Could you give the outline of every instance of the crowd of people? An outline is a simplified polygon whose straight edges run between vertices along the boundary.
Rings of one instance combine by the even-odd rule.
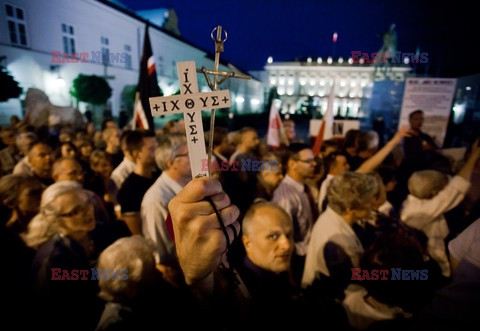
[[[344,138],[324,141],[319,156],[296,135],[294,120],[285,121],[287,143],[272,150],[250,126],[234,132],[215,127],[210,178],[192,178],[184,124],[174,120],[155,132],[120,127],[111,119],[104,121],[99,131],[90,123],[81,129],[65,125],[52,128],[35,128],[26,121],[16,121],[0,130],[0,176],[1,254],[5,269],[1,283],[7,309],[6,320],[18,329],[44,328],[63,330],[145,330],[171,326],[234,330],[248,328],[293,328],[322,327],[326,329],[356,330],[459,328],[479,322],[480,292],[480,141],[472,141],[461,163],[444,156],[431,137],[422,131],[423,111],[410,113],[410,125],[402,128],[381,147],[376,131],[350,130]]]

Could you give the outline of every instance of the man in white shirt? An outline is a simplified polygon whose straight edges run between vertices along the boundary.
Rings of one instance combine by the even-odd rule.
[[[312,227],[318,216],[318,212],[317,205],[307,184],[306,180],[313,177],[316,163],[312,150],[305,144],[296,143],[290,145],[288,151],[287,171],[286,175],[280,184],[274,192],[272,201],[282,208],[289,214],[293,221],[295,249],[295,253],[292,259],[292,268],[295,280],[299,282],[302,274],[308,243],[310,239]]]
[[[314,171],[316,163],[312,150],[306,145],[302,144],[292,144],[289,148],[289,156],[287,164],[287,174],[274,192],[272,201],[281,207],[291,216],[294,226],[294,234],[296,253],[301,256],[305,256],[310,234],[313,224],[316,220],[314,214],[318,215],[318,211],[313,209],[317,207],[315,203],[313,207],[309,201],[308,190],[306,180],[314,175]]]
[[[451,274],[451,269],[447,254],[444,240],[449,235],[449,229],[444,214],[446,212],[457,206],[464,198],[470,187],[470,178],[478,158],[480,158],[480,152],[479,139],[473,145],[469,158],[456,176],[449,181],[445,175],[433,170],[427,170],[416,172],[411,176],[408,182],[409,194],[402,207],[400,219],[408,225],[425,233],[428,238],[427,248],[430,255],[440,266],[443,276],[448,278]]]
[[[339,285],[334,291],[343,291],[342,287],[347,285],[351,275],[350,266],[359,267],[360,259],[363,254],[363,248],[359,239],[353,230],[352,225],[358,220],[369,218],[374,198],[378,191],[378,184],[373,176],[351,172],[344,172],[334,178],[327,192],[329,204],[326,210],[319,218],[313,227],[306,257],[305,267],[302,280],[302,287],[307,287],[323,276],[330,277],[336,281],[335,286]]]
[[[165,141],[161,142],[155,152],[155,160],[159,168],[163,171],[161,175],[144,195],[141,206],[142,231],[145,237],[150,239],[156,244],[158,251],[161,264],[170,266],[177,267],[177,259],[174,244],[170,237],[165,223],[168,213],[168,205],[170,201],[191,179],[191,171],[187,144],[185,135],[178,133],[167,135]]]

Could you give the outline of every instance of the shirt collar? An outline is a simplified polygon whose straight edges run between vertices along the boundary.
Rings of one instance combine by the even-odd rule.
[[[169,187],[173,190],[175,194],[177,194],[181,191],[183,187],[166,173],[167,172],[162,172],[161,176],[162,178]]]
[[[284,178],[284,182],[294,187],[297,191],[302,192],[304,192],[304,184],[300,182],[297,181],[288,175],[287,174]]]
[[[246,256],[245,255],[244,262],[244,266],[257,277],[264,280],[274,281],[278,281],[279,277],[280,276],[270,271],[264,269],[256,265]]]
[[[123,162],[127,163],[126,164],[126,166],[135,167],[136,167],[136,163],[125,156]]]
[[[357,237],[353,229],[343,218],[343,217],[336,212],[327,205],[327,207],[325,213],[328,213],[329,216],[328,219],[337,224],[342,231],[342,232],[347,233],[356,237]]]

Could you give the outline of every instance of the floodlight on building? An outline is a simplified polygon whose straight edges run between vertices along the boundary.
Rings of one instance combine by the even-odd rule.
[[[279,84],[282,85],[286,84],[285,83],[285,79],[284,78],[280,78],[279,80]]]
[[[359,63],[361,64],[365,64],[363,63],[365,62],[363,58],[361,58],[360,60],[359,58]]]
[[[273,64],[273,57],[271,56],[269,56],[267,60],[267,63],[271,64],[272,62]]]
[[[270,79],[270,84],[272,85],[276,85],[276,80],[274,79]]]
[[[293,78],[289,78],[288,81],[288,85],[293,85],[294,81]]]
[[[55,81],[55,83],[58,88],[62,88],[66,86],[66,83],[64,79],[59,76]]]
[[[340,84],[341,87],[344,87],[346,85],[345,81],[341,81]]]
[[[300,85],[304,86],[306,84],[306,80],[304,79],[300,79]]]
[[[310,57],[308,57],[307,60],[308,63],[312,63],[312,58]]]
[[[410,60],[408,57],[405,57],[403,62],[405,63],[403,64],[409,64]]]
[[[294,90],[293,88],[292,88],[288,88],[287,91],[287,95],[291,96],[292,94],[293,96]]]
[[[322,58],[320,57],[317,58],[317,63],[320,64],[323,62]]]
[[[350,84],[351,87],[355,87],[356,86],[356,82],[352,81]]]
[[[53,73],[57,72],[57,76],[54,80],[53,83],[56,89],[57,88],[62,88],[66,86],[66,84],[65,80],[61,77],[60,70],[60,65],[50,65],[50,71]]]
[[[283,87],[279,87],[277,91],[278,94],[280,95],[284,95],[285,93],[285,88]]]
[[[327,59],[327,63],[330,64],[334,63],[333,62],[333,61],[332,57],[328,57]]]
[[[260,104],[260,100],[256,98],[252,98],[254,99],[251,99],[251,104],[255,106]]]
[[[360,85],[362,86],[360,87],[365,87],[366,86],[366,82],[364,81],[362,81]]]
[[[353,59],[351,58],[349,58],[348,61],[349,64],[353,64]]]
[[[342,64],[344,61],[345,60],[341,57],[339,57],[338,62],[338,63]]]
[[[315,79],[311,79],[310,81],[310,85],[313,86],[314,86],[316,82],[315,83]]]
[[[323,80],[321,80],[320,83],[321,86],[324,86],[325,85],[325,81]]]
[[[243,103],[245,101],[243,97],[239,96],[235,98],[236,103]]]
[[[468,85],[465,89],[468,91],[472,90],[471,89],[470,85],[469,87]]]

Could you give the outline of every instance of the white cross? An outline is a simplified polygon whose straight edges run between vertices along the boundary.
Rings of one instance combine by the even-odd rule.
[[[229,90],[220,90],[209,92],[198,92],[195,61],[188,62],[177,62],[177,69],[180,85],[181,94],[172,96],[162,97],[153,97],[149,99],[152,116],[157,116],[168,115],[178,113],[183,113],[184,117],[190,161],[192,177],[205,176],[209,175],[208,171],[202,170],[202,160],[207,160],[207,155],[205,145],[204,134],[201,111],[206,110],[226,108],[231,107]]]

